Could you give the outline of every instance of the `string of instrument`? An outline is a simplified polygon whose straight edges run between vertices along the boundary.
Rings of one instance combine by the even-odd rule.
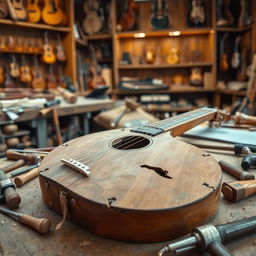
[[[59,0],[25,0],[27,1],[21,0],[0,0],[0,19],[9,18],[15,21],[25,21],[33,23],[40,23],[42,22],[49,25],[56,26],[63,26],[67,25],[68,19],[64,9],[63,1]]]

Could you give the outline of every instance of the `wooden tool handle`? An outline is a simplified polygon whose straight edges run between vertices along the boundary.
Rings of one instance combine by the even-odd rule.
[[[237,112],[234,117],[235,123],[237,124],[241,124],[256,125],[256,116],[251,116],[238,112]]]
[[[16,152],[11,150],[7,150],[6,153],[6,155],[7,159],[12,160],[17,160],[22,159],[31,163],[35,163],[36,162],[36,158],[32,155],[27,155]]]
[[[17,187],[20,187],[29,181],[33,179],[38,176],[38,167],[33,169],[27,173],[21,175],[14,178],[14,182]]]
[[[256,193],[256,180],[248,180],[244,181],[238,181],[226,183],[223,183],[222,188],[222,192],[225,198],[230,201],[239,201],[244,199]]]
[[[49,232],[51,225],[51,221],[49,219],[45,218],[38,218],[34,217],[24,214],[20,217],[19,222],[27,225],[38,231],[40,233],[44,234],[48,232]]]
[[[57,138],[57,141],[58,145],[62,144],[63,142],[60,129],[59,123],[59,119],[57,111],[55,107],[53,107],[52,110],[53,119],[53,123],[54,125]]]
[[[251,180],[255,179],[255,176],[252,174],[246,171],[241,170],[241,169],[226,162],[222,160],[221,160],[218,162],[222,170],[226,172],[240,180]]]
[[[4,190],[5,199],[6,203],[9,208],[14,208],[18,207],[21,201],[21,199],[19,195],[13,187],[9,187]]]
[[[71,103],[75,103],[77,100],[77,96],[73,93],[69,92],[69,91],[64,89],[60,87],[57,88],[57,89],[62,96],[67,102]]]
[[[0,169],[0,171],[2,171],[6,173],[16,169],[24,165],[25,165],[25,160],[21,159],[16,162]]]

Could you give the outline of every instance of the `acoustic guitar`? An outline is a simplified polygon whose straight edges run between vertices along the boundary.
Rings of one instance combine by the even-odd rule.
[[[153,0],[152,3],[152,14],[150,18],[150,23],[152,28],[155,29],[165,29],[169,27],[170,23],[170,18],[168,14],[168,5],[166,0]]]
[[[190,233],[193,228],[205,222],[216,213],[220,194],[222,172],[216,160],[201,149],[183,142],[172,137],[180,135],[191,128],[207,120],[215,119],[219,114],[216,109],[202,108],[170,118],[133,129],[125,128],[105,131],[87,135],[68,142],[54,149],[44,158],[39,167],[39,179],[44,202],[53,210],[63,215],[63,222],[67,218],[95,234],[114,239],[137,242],[153,242],[170,240],[184,234]]]
[[[189,82],[191,85],[200,86],[204,83],[203,82],[202,69],[197,67],[193,67],[195,68],[192,68],[190,77]]]
[[[239,27],[248,26],[252,24],[253,22],[253,17],[250,12],[251,12],[251,1],[245,0],[240,0],[240,5],[241,9],[240,14],[238,21],[238,25]]]
[[[41,10],[39,6],[39,1],[41,0],[27,0],[27,4],[26,8],[28,13],[28,20],[29,22],[36,23],[40,21],[41,17]]]
[[[15,12],[16,16],[18,20],[27,20],[27,11],[24,4],[24,0],[12,0],[12,6]]]
[[[58,32],[57,37],[56,53],[56,59],[61,62],[67,61],[65,60],[67,59],[65,51],[62,44],[61,38],[59,33]]]
[[[8,11],[8,6],[6,0],[0,0],[0,19],[5,18],[7,17],[9,12]]]
[[[4,70],[3,66],[0,66],[0,84],[3,84],[5,79],[4,76]]]
[[[44,7],[42,13],[42,18],[45,23],[49,25],[60,25],[63,20],[63,12],[60,6],[60,0],[44,0]]]
[[[6,0],[7,6],[8,6],[9,14],[11,18],[13,21],[17,21],[18,19],[16,12],[12,4],[11,0]]]
[[[84,4],[84,9],[86,17],[85,18],[82,23],[84,31],[89,35],[94,34],[100,31],[102,27],[102,21],[99,15],[98,16],[99,6],[99,2],[96,0],[87,0]]]
[[[45,80],[42,73],[41,68],[40,70],[38,59],[36,55],[34,55],[34,64],[33,77],[32,82],[31,84],[33,89],[40,91],[42,91],[46,89],[46,85]]]
[[[101,68],[98,63],[97,60],[94,47],[90,44],[90,48],[92,55],[92,62],[89,68],[89,72],[90,76],[89,75],[88,85],[89,89],[95,89],[100,86],[105,85],[106,85],[106,82],[101,73]]]
[[[56,55],[54,54],[53,47],[49,42],[48,35],[48,31],[45,31],[44,36],[43,54],[42,57],[43,62],[45,62],[47,64],[51,64],[55,62],[56,60]]]
[[[126,31],[134,29],[136,25],[136,14],[137,4],[133,1],[135,0],[125,0],[124,5],[124,7],[121,18],[120,23],[122,31]]]
[[[221,71],[225,71],[229,69],[229,65],[227,53],[225,51],[225,42],[228,36],[227,32],[222,38],[220,44],[220,69]]]
[[[189,25],[197,26],[201,26],[204,25],[206,20],[204,7],[201,0],[192,0],[191,2],[191,6],[188,17],[188,21]]]
[[[54,73],[53,67],[52,63],[50,66],[49,64],[49,68],[47,76],[47,86],[46,86],[48,90],[56,89],[57,87],[58,86],[56,77]]]
[[[16,60],[16,58],[14,54],[11,55],[11,60],[9,66],[10,66],[10,70],[8,70],[9,72],[7,73],[10,73],[10,76],[16,78],[20,76],[20,69],[18,64]]]
[[[232,68],[237,69],[239,67],[240,63],[240,55],[239,48],[241,37],[242,36],[237,36],[235,41],[233,55],[232,53],[231,64]]]
[[[20,68],[20,78],[21,82],[26,83],[30,82],[32,81],[32,77],[30,68],[27,63],[25,55],[23,55],[22,58],[22,64]]]
[[[8,66],[6,66],[5,79],[4,87],[7,88],[15,88],[16,86],[14,81],[10,75],[10,72]]]
[[[180,59],[179,58],[178,51],[176,47],[171,47],[171,48],[167,57],[166,60],[168,64],[176,64],[178,63]]]

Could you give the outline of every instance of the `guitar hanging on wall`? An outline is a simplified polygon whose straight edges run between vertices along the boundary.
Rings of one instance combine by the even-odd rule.
[[[0,0],[0,19],[7,17],[8,13],[9,13],[8,10],[8,6],[6,0]]]
[[[187,17],[187,21],[190,26],[201,26],[205,25],[206,22],[205,7],[201,0],[194,0],[190,1],[190,3],[191,6]]]
[[[36,23],[40,21],[41,17],[41,10],[39,6],[39,0],[27,0],[27,4],[26,8],[28,13],[28,21],[34,23]]]
[[[122,32],[123,31],[128,31],[134,29],[136,26],[136,10],[137,6],[134,0],[125,0],[124,4],[124,8],[122,14],[120,22]]]
[[[227,32],[222,38],[220,44],[220,70],[223,71],[227,71],[229,68],[228,56],[226,52],[225,51],[225,42],[228,36]]]
[[[170,17],[168,13],[168,5],[167,0],[153,0],[152,3],[152,14],[150,18],[150,22],[152,29],[165,29],[169,27],[170,25]]]
[[[231,64],[232,68],[237,69],[239,67],[240,63],[240,53],[239,48],[241,37],[242,36],[237,36],[236,41],[235,39],[234,50],[232,55]]]
[[[60,25],[63,20],[63,12],[60,6],[60,0],[44,0],[44,7],[42,13],[42,18],[45,23],[49,25]]]

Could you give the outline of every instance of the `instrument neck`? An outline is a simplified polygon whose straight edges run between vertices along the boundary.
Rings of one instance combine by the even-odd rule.
[[[204,121],[211,120],[215,119],[218,110],[210,108],[201,108],[188,112],[184,113],[180,115],[163,120],[153,123],[148,126],[144,126],[140,127],[137,129],[132,129],[131,131],[139,133],[141,133],[153,136],[159,135],[159,134],[170,131],[172,136],[178,136],[182,134],[188,130],[204,122]]]

